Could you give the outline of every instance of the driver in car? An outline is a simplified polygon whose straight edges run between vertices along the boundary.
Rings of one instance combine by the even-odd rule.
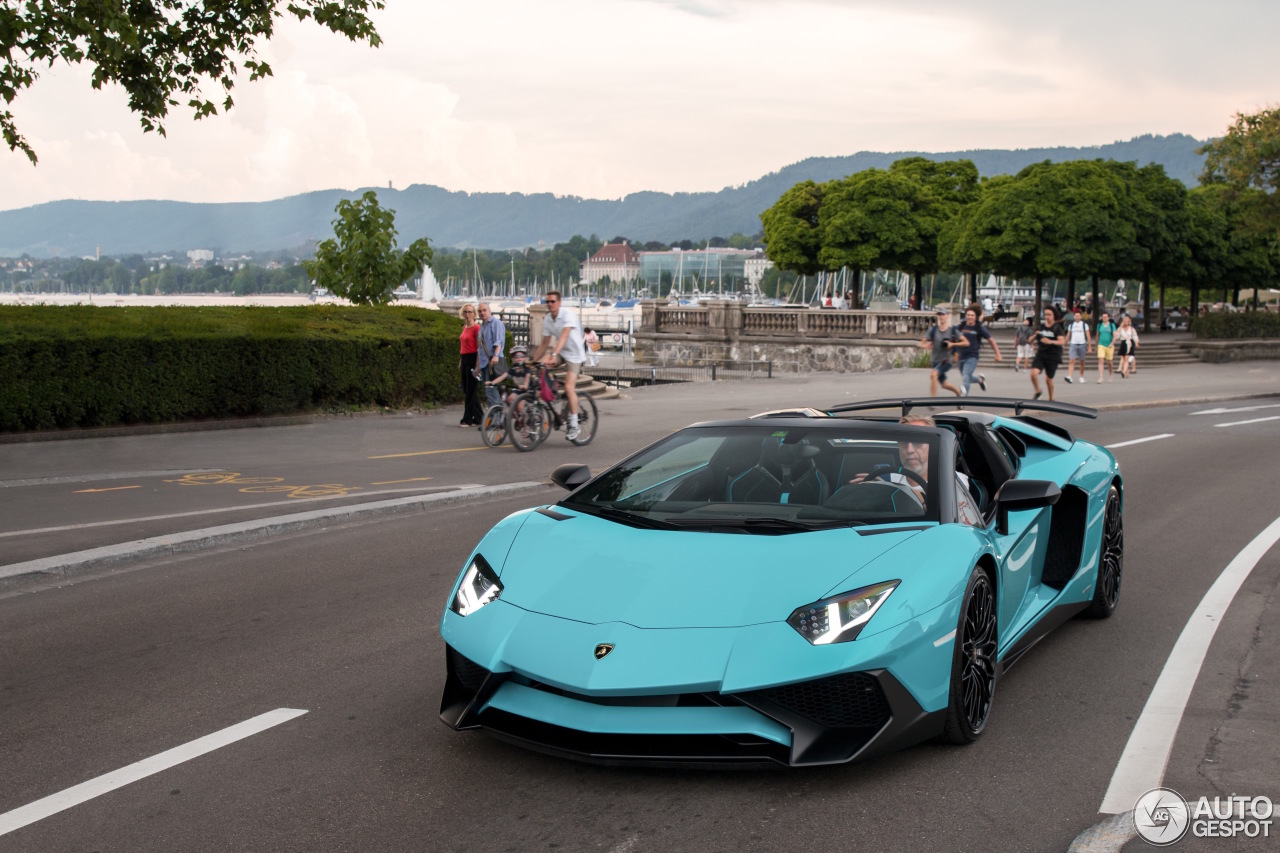
[[[923,506],[926,502],[925,486],[928,481],[929,455],[930,447],[927,440],[917,441],[906,439],[898,442],[901,465],[899,471],[882,474],[861,473],[849,481],[850,485],[861,483],[879,476],[889,482],[909,488]],[[962,523],[974,526],[981,526],[981,516],[973,500],[969,487],[969,479],[964,473],[956,472],[957,517]],[[936,422],[930,416],[908,415],[900,419],[899,424],[936,427]],[[915,477],[904,474],[904,469]]]

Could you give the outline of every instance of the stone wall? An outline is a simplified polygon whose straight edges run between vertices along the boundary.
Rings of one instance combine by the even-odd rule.
[[[755,339],[733,343],[702,340],[682,335],[636,335],[636,363],[687,366],[713,364],[728,365],[744,362],[773,362],[775,373],[839,372],[862,372],[907,367],[923,352],[916,344],[897,341],[853,341],[843,342],[797,341],[790,339]]]
[[[675,366],[729,365],[752,361],[773,363],[775,371],[787,373],[828,372],[862,372],[908,366],[923,353],[917,344],[934,321],[930,312],[829,310],[798,306],[778,307],[745,306],[741,303],[711,301],[695,306],[680,306],[651,301],[642,303],[641,327],[635,334],[636,363]]]
[[[1280,340],[1270,339],[1242,339],[1238,340],[1196,340],[1182,345],[1201,361],[1208,363],[1224,363],[1251,360],[1269,360],[1280,359]]]

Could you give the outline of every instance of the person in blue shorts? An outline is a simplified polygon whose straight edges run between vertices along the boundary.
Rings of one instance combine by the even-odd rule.
[[[931,351],[930,396],[937,396],[939,386],[961,397],[961,390],[947,381],[947,374],[952,364],[952,350],[964,347],[966,343],[955,327],[951,326],[951,315],[946,309],[940,307],[935,309],[936,325],[932,326],[920,343],[920,347]]]

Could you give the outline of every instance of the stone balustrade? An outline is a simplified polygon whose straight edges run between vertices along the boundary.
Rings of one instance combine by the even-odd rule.
[[[919,354],[918,344],[934,321],[931,312],[851,310],[753,306],[731,301],[710,301],[694,306],[648,301],[641,303],[641,323],[635,337],[637,360],[656,364],[730,364],[737,361],[772,361],[781,372],[837,371],[852,372],[906,366]]]

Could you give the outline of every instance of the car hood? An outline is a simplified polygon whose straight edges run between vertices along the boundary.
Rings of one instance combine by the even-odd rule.
[[[556,509],[568,517],[560,521],[535,511],[522,526],[500,569],[504,601],[530,611],[591,624],[621,622],[643,628],[736,627],[786,619],[795,608],[843,591],[894,577],[851,578],[861,567],[920,532],[917,528],[864,535],[851,528],[773,535],[639,529],[590,515]],[[485,557],[500,561],[502,554]]]

